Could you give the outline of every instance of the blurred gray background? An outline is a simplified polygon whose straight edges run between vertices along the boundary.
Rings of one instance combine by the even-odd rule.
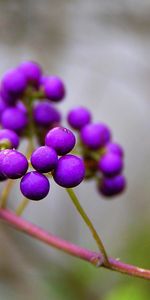
[[[150,222],[149,218],[150,214],[150,109],[150,2],[146,0],[79,0],[74,1],[60,0],[2,0],[0,4],[0,75],[9,68],[14,66],[25,59],[32,59],[39,62],[48,74],[57,74],[64,79],[67,89],[67,96],[64,102],[58,105],[65,117],[68,109],[79,104],[85,105],[92,111],[95,121],[103,121],[112,128],[114,139],[123,145],[125,152],[125,172],[128,182],[128,188],[125,194],[111,201],[107,201],[97,194],[94,182],[86,183],[75,189],[82,204],[93,221],[104,242],[111,256],[119,257],[129,262],[135,263],[134,254],[129,261],[126,251],[127,245],[143,227],[149,231]],[[58,270],[71,270],[76,262],[75,260],[14,231],[1,223],[0,228],[0,238],[1,242],[0,251],[0,299],[27,299],[27,295],[31,299],[62,299],[54,296],[49,297],[45,290],[45,284],[49,279],[49,270],[54,270],[58,264]],[[51,192],[46,199],[38,203],[31,203],[24,213],[25,217],[53,233],[71,241],[88,247],[92,249],[97,249],[88,231],[78,215],[64,190],[52,183]],[[8,202],[11,207],[15,207],[21,198],[17,183]],[[149,233],[142,242],[137,243],[137,252],[146,249],[149,253],[150,247]],[[150,259],[145,262],[143,256],[139,254],[139,259],[135,262],[142,266],[150,267]],[[109,274],[109,285],[120,276]]]

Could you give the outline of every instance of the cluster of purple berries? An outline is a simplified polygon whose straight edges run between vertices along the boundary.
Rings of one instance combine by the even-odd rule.
[[[54,105],[65,97],[65,86],[61,79],[57,76],[47,76],[43,75],[42,69],[37,63],[29,61],[25,61],[17,67],[5,73],[1,81],[0,90],[0,123],[2,127],[0,131],[0,181],[21,178],[20,187],[22,194],[29,199],[34,200],[39,200],[45,198],[49,192],[50,188],[49,176],[52,176],[55,182],[59,185],[66,188],[71,188],[80,184],[83,179],[95,178],[98,183],[98,189],[104,196],[111,196],[119,194],[125,189],[126,183],[125,177],[122,175],[123,165],[123,151],[120,145],[112,142],[110,129],[104,123],[92,123],[91,113],[85,107],[78,107],[70,111],[68,115],[68,124],[80,134],[76,145],[76,137],[72,131],[61,126],[61,115]],[[32,152],[29,161],[23,153],[17,150],[21,138],[25,137],[33,140],[33,135],[36,140],[38,147]],[[35,169],[28,171],[29,168]]]
[[[9,129],[14,131],[18,134],[22,136],[27,136],[31,123],[35,125],[37,135],[42,132],[42,134],[47,130],[51,128],[60,123],[61,117],[59,111],[55,108],[53,104],[58,102],[62,100],[65,96],[65,87],[61,79],[57,76],[47,76],[43,75],[42,69],[37,63],[29,61],[25,61],[16,68],[12,69],[5,73],[1,81],[0,92],[0,121],[3,128]]]
[[[43,173],[48,173],[53,176],[55,182],[59,185],[67,188],[74,187],[80,184],[84,178],[85,172],[85,168],[84,163],[82,159],[74,155],[68,154],[74,147],[76,142],[74,134],[69,130],[63,127],[56,127],[47,132],[45,139],[45,145],[38,148],[32,152],[30,160],[31,164],[35,171],[27,172],[29,165],[29,163],[25,155],[15,149],[18,145],[18,136],[12,131],[4,129],[0,131],[0,135],[3,136],[3,142],[5,137],[5,139],[10,141],[11,146],[14,149],[5,149],[0,151],[0,180],[2,181],[8,178],[12,179],[16,179],[21,178],[20,187],[22,194],[26,197],[32,200],[39,200],[45,198],[49,192],[50,188],[50,184],[49,180],[46,175],[43,175]]]
[[[86,169],[86,178],[95,178],[98,183],[98,189],[103,195],[108,197],[116,195],[120,193],[125,189],[126,185],[126,179],[122,173],[124,164],[123,159],[124,154],[122,148],[119,144],[112,142],[112,135],[110,130],[105,124],[101,123],[92,123],[92,119],[91,114],[86,108],[82,107],[78,107],[71,110],[68,115],[68,122],[71,127],[79,132],[80,146],[80,152],[83,157]]]

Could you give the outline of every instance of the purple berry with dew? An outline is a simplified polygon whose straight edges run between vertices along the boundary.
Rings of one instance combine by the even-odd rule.
[[[33,116],[34,120],[38,125],[46,127],[49,126],[53,125],[55,123],[60,122],[61,118],[61,116],[59,112],[52,104],[47,101],[44,101],[40,102],[36,102],[33,107]]]
[[[2,159],[1,164],[1,169],[3,174],[9,178],[14,179],[20,178],[27,172],[28,166],[28,162],[26,157],[21,153],[15,150],[9,149],[5,149],[7,150],[2,150],[2,154],[1,159]]]
[[[39,86],[41,75],[42,77],[42,70],[40,66],[36,62],[30,61],[24,61],[24,62],[20,64],[19,68],[23,73],[27,81],[27,83],[37,87]]]
[[[111,197],[117,195],[121,193],[125,190],[126,186],[126,180],[124,176],[123,175],[119,175],[112,178],[105,178],[105,177],[100,180],[99,189],[99,190],[103,195],[107,197]]]
[[[40,200],[44,198],[48,195],[50,189],[50,185],[49,181],[46,176],[36,171],[31,171],[33,172],[28,172],[21,180],[20,184],[20,188],[23,195],[27,198],[31,200],[36,200],[36,201]]]
[[[68,122],[71,127],[77,130],[79,130],[83,127],[89,123],[90,123],[91,119],[91,114],[88,109],[85,108],[81,106],[77,107],[71,110],[68,115]]]
[[[31,156],[31,163],[35,170],[36,169],[38,172],[45,173],[52,171],[56,166],[58,161],[58,157],[56,152],[53,148],[46,146],[41,146],[34,151]]]
[[[99,171],[101,171],[104,175],[109,177],[110,176],[114,176],[118,174],[122,171],[123,167],[123,161],[121,157],[119,155],[112,153],[109,152],[109,153],[104,154],[100,159],[98,163],[98,167]]]
[[[4,141],[8,140],[9,143],[10,141],[10,147],[13,148],[17,148],[19,144],[19,138],[17,134],[13,131],[8,129],[0,129],[0,143]]]
[[[102,147],[111,140],[111,133],[108,127],[102,123],[95,123],[93,124],[88,124],[84,126],[81,130],[80,135],[82,143],[88,148],[93,150],[97,150],[101,147]]]
[[[5,73],[2,79],[2,89],[4,89],[4,91],[13,97],[18,97],[22,95],[26,88],[27,84],[26,79],[22,72],[17,68],[16,69],[12,69]]]
[[[12,108],[7,108],[3,113],[1,119],[2,126],[5,128],[10,129],[20,134],[26,127],[28,123],[28,117],[26,113],[24,113],[24,111],[20,109],[15,107],[10,107]]]
[[[82,159],[76,156],[72,155],[69,154],[62,157],[58,160],[58,162],[57,166],[54,171],[53,175],[55,182],[59,185],[63,187],[69,188],[74,187],[78,185],[83,181],[85,174],[85,167]]]
[[[64,155],[68,153],[74,148],[76,140],[74,135],[69,129],[62,127],[56,127],[52,129],[47,133],[45,140],[45,144],[50,147],[54,148],[58,155]]]
[[[52,76],[48,77],[43,81],[43,85],[44,93],[46,98],[52,101],[57,102],[61,101],[65,96],[65,87],[62,81],[59,77],[55,76]]]
[[[123,148],[118,144],[113,142],[111,142],[107,144],[105,148],[106,153],[109,152],[116,154],[123,158],[124,154]]]

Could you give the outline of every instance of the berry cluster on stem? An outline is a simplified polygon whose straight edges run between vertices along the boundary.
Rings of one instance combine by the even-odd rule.
[[[31,61],[25,61],[15,68],[8,71],[3,75],[0,86],[0,182],[6,181],[0,200],[0,218],[4,220],[9,224],[48,244],[53,246],[75,256],[86,260],[97,266],[101,265],[109,269],[148,279],[150,279],[150,271],[124,264],[108,257],[107,253],[101,239],[88,216],[85,212],[72,188],[77,186],[84,180],[95,180],[98,192],[103,195],[106,199],[118,195],[124,191],[126,187],[126,180],[123,174],[124,162],[124,152],[121,146],[112,140],[112,133],[109,127],[105,124],[101,122],[93,122],[91,112],[86,108],[81,106],[71,109],[66,118],[71,129],[63,127],[61,114],[56,105],[63,100],[66,94],[66,88],[61,78],[57,76],[53,75],[48,76],[44,74],[42,68],[38,63]],[[25,221],[17,215],[21,215],[30,200],[37,201],[45,198],[48,194],[50,190],[50,182],[52,178],[61,187],[66,188],[67,192],[81,217],[88,227],[99,249],[100,253],[98,254],[69,243],[58,238],[48,234],[36,226]],[[15,214],[6,209],[8,196],[16,179],[20,179],[20,190],[23,195],[23,199],[17,208]],[[23,153],[18,149],[23,138],[28,141],[27,153]],[[76,130],[76,135],[72,131]]]

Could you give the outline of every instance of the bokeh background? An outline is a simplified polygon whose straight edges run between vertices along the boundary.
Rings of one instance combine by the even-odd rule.
[[[150,2],[146,0],[75,0],[0,0],[0,74],[25,59],[32,59],[39,62],[48,73],[60,75],[65,81],[67,89],[67,96],[65,101],[58,105],[65,116],[69,108],[79,104],[85,105],[92,111],[95,121],[101,120],[110,126],[114,134],[114,139],[122,144],[125,150],[125,171],[128,181],[128,188],[125,194],[107,202],[97,193],[93,182],[83,184],[75,189],[82,204],[93,221],[104,242],[109,254],[127,262],[150,268],[150,134],[150,118],[149,114],[150,98]],[[97,270],[83,262],[52,249],[30,238],[11,229],[1,222],[0,227],[0,300],[48,299],[57,300],[63,299],[110,300],[150,300],[150,283],[143,280],[133,278],[101,269]],[[46,199],[38,203],[31,203],[24,213],[24,217],[38,224],[51,232],[71,241],[96,250],[95,245],[88,231],[78,215],[64,190],[52,183],[51,193]],[[21,196],[17,184],[10,195],[9,202],[10,207],[15,207],[19,201]]]

